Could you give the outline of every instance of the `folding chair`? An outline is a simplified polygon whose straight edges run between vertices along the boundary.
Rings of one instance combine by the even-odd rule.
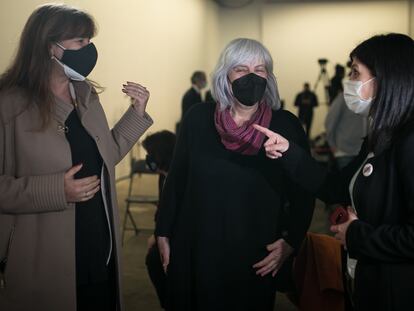
[[[130,209],[131,205],[136,204],[151,204],[157,206],[159,200],[158,196],[142,195],[134,195],[133,190],[134,176],[136,175],[140,176],[143,174],[157,174],[147,168],[145,160],[141,159],[136,159],[132,157],[131,162],[129,180],[129,185],[127,197],[125,200],[126,202],[126,209],[123,221],[122,244],[124,241],[125,231],[134,231],[137,236],[140,231],[134,219]],[[127,223],[128,217],[132,226],[133,227],[127,227]]]

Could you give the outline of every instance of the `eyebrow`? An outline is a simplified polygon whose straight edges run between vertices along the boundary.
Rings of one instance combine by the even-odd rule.
[[[248,65],[244,65],[240,64],[241,65],[237,65],[232,68],[249,68],[249,67]],[[260,64],[258,65],[257,65],[254,67],[255,69],[261,67],[266,68],[265,64]]]

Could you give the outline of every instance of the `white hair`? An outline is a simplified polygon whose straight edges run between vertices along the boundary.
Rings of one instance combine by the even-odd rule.
[[[212,75],[212,85],[211,89],[213,98],[219,103],[222,110],[232,105],[235,99],[231,89],[231,84],[228,78],[228,74],[234,67],[255,61],[263,61],[267,72],[267,84],[264,96],[263,98],[265,103],[269,105],[274,110],[280,109],[280,99],[275,76],[273,73],[273,60],[268,50],[259,42],[255,40],[243,38],[239,38],[231,41],[225,48],[221,54],[215,69]]]

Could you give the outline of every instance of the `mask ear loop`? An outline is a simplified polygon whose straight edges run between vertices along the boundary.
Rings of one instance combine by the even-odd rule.
[[[63,50],[65,51],[67,49],[65,48],[60,44],[57,42],[54,43]]]
[[[56,42],[53,43],[64,51],[66,50],[62,45]],[[59,60],[55,57],[56,56],[52,54],[50,57],[52,60],[54,60],[52,59]]]
[[[361,100],[366,101],[372,101],[373,97],[371,97],[367,99],[362,98],[361,94],[361,90],[363,86],[376,79],[374,78],[376,77],[372,77],[372,78],[362,83],[359,87],[357,91],[357,93]]]
[[[77,98],[76,94],[72,81],[69,81],[69,90],[72,101],[72,102],[77,109],[78,106]]]
[[[76,94],[72,81],[69,81],[69,92],[73,103],[76,108],[78,105]],[[64,51],[67,49],[62,46],[62,45],[57,42],[54,43]],[[55,56],[53,56],[51,57],[57,60]]]

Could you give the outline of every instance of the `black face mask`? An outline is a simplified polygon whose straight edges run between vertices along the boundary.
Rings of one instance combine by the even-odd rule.
[[[266,87],[268,80],[253,73],[250,73],[246,75],[237,79],[232,82],[232,90],[235,97],[240,103],[246,106],[251,106],[260,101],[263,97]]]
[[[96,47],[93,43],[89,43],[89,44],[77,50],[64,49],[64,52],[60,62],[69,67],[74,71],[84,77],[87,77],[96,65],[98,55]],[[80,80],[72,73],[68,73],[65,69],[65,73],[71,78],[75,80]],[[58,45],[62,48],[62,46]]]
[[[146,163],[148,167],[151,171],[156,172],[158,168],[158,166],[156,162],[155,161],[154,157],[148,154],[146,156]]]

